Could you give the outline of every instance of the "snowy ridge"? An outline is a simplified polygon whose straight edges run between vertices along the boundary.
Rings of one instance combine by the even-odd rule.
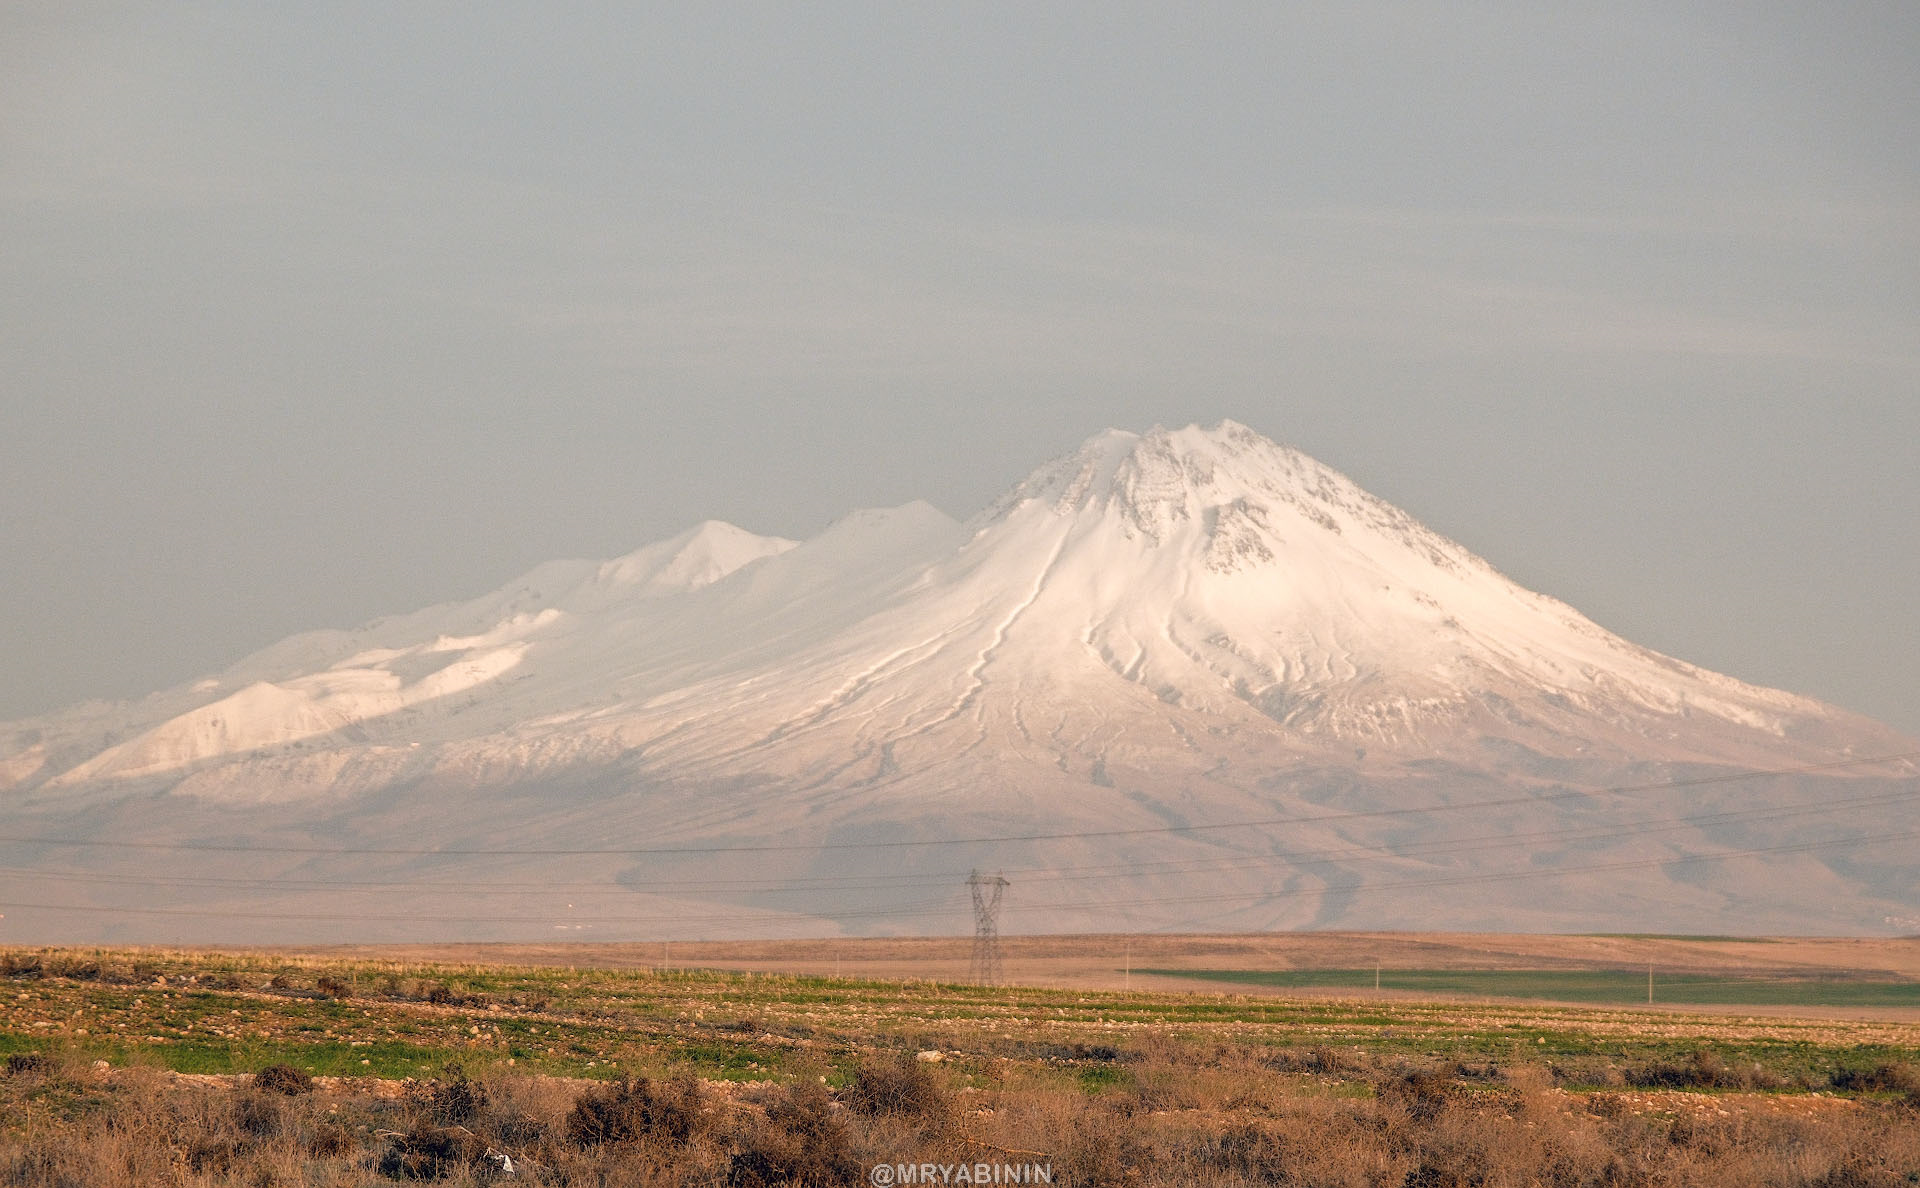
[[[640,596],[658,597],[695,590],[725,577],[752,562],[787,551],[797,543],[786,539],[759,536],[721,521],[706,521],[682,534],[602,564],[594,579],[597,586],[626,590]]]

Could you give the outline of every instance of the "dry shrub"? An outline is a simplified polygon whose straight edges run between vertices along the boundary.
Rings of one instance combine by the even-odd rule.
[[[112,985],[128,985],[133,984],[138,980],[134,972],[130,967],[114,964],[107,964],[102,967],[97,979],[100,983]]]
[[[437,1126],[422,1122],[405,1132],[390,1135],[388,1147],[378,1163],[379,1174],[391,1179],[418,1181],[447,1179],[464,1171],[483,1178],[496,1168],[485,1142],[466,1128]]]
[[[1429,1122],[1438,1117],[1459,1095],[1460,1090],[1446,1074],[1427,1070],[1419,1070],[1375,1084],[1376,1097],[1382,1104],[1400,1108],[1412,1119],[1419,1122]]]
[[[1053,1089],[1025,1089],[995,1095],[990,1117],[966,1119],[962,1134],[978,1143],[993,1143],[993,1148],[970,1146],[963,1156],[969,1163],[984,1156],[991,1162],[1036,1162],[1053,1167],[1056,1184],[1073,1188],[1141,1182],[1146,1168],[1171,1172],[1179,1161],[1149,1140],[1149,1119],[1135,1116],[1135,1101],[1130,1095],[1112,1094],[1090,1098],[1076,1091]],[[1186,1152],[1190,1166],[1180,1165],[1176,1183],[1223,1183],[1209,1162],[1211,1152]]]
[[[75,1081],[10,1084],[0,1099],[0,1184],[25,1188],[89,1188],[180,1183],[177,1162],[198,1134],[232,1130],[223,1109],[215,1119],[205,1112],[178,1108],[189,1096],[168,1090],[151,1077],[132,1076],[112,1085]],[[23,1098],[39,1107],[28,1112],[17,1109]],[[28,1123],[24,1133],[15,1127],[22,1119]]]
[[[1098,1188],[1139,1182],[1142,1170],[1155,1165],[1156,1155],[1141,1126],[1127,1118],[1130,1108],[1087,1103],[1071,1110],[1046,1140],[1058,1154],[1063,1183],[1074,1188]]]
[[[446,982],[417,981],[408,997],[433,1005],[475,1007],[485,1007],[489,1001],[485,995],[477,993],[462,993]]]
[[[5,1065],[6,1076],[10,1078],[24,1076],[49,1077],[56,1075],[60,1068],[59,1062],[48,1053],[36,1051],[16,1053],[9,1055]]]
[[[51,976],[83,981],[97,980],[102,971],[101,966],[98,962],[88,958],[72,957],[55,957],[48,962],[47,973]]]
[[[1869,1070],[1842,1069],[1831,1075],[1830,1082],[1832,1088],[1848,1092],[1920,1094],[1920,1068],[1910,1063],[1881,1063]]]
[[[1220,1097],[1244,1097],[1248,1091],[1249,1080],[1244,1070],[1216,1067],[1193,1067],[1171,1062],[1156,1054],[1133,1069],[1127,1092],[1111,1103],[1117,1107],[1145,1113],[1205,1108]]]
[[[310,1094],[314,1088],[312,1077],[303,1070],[286,1064],[275,1064],[263,1068],[254,1074],[249,1084],[252,1089],[262,1092],[270,1092],[290,1096]]]
[[[59,1135],[28,1143],[14,1166],[0,1173],[0,1182],[25,1188],[115,1188],[178,1183],[178,1173],[173,1152],[163,1143],[164,1135],[146,1134],[137,1140],[109,1134],[100,1136]]]
[[[234,1094],[231,1104],[232,1116],[235,1126],[243,1133],[255,1139],[271,1138],[283,1132],[288,1126],[287,1111],[280,1098],[263,1093]]]
[[[1615,1092],[1594,1092],[1587,1097],[1584,1104],[1587,1112],[1598,1118],[1620,1118],[1630,1113],[1627,1100]]]
[[[840,1094],[842,1102],[854,1112],[866,1116],[901,1116],[931,1121],[945,1119],[950,1111],[946,1091],[930,1068],[913,1057],[904,1054],[896,1058],[873,1058],[862,1061],[855,1071],[852,1081]]]
[[[351,988],[348,983],[329,975],[323,975],[316,980],[315,989],[320,997],[328,999],[345,999],[351,997]]]
[[[186,1160],[190,1169],[197,1173],[215,1175],[226,1175],[246,1159],[245,1145],[235,1137],[222,1135],[218,1136],[197,1136],[186,1149]]]
[[[1444,1159],[1429,1155],[1408,1173],[1401,1183],[1401,1188],[1474,1188],[1484,1181],[1470,1168],[1465,1168]]]
[[[800,1081],[786,1087],[768,1103],[765,1119],[749,1127],[740,1148],[729,1159],[725,1181],[733,1188],[779,1188],[790,1185],[800,1188],[830,1188],[861,1183],[864,1179],[861,1165],[853,1156],[850,1137],[843,1121],[835,1115],[826,1090],[816,1082]]]
[[[408,1098],[410,1107],[435,1123],[445,1126],[475,1122],[488,1106],[489,1094],[485,1084],[468,1077],[460,1064],[448,1064],[443,1071],[445,1078],[409,1085]]]
[[[1362,1062],[1350,1059],[1336,1049],[1323,1046],[1281,1048],[1265,1055],[1265,1064],[1282,1073],[1305,1074],[1329,1077],[1343,1077],[1366,1071]]]
[[[1915,1126],[1912,1119],[1882,1115],[1863,1125],[1848,1126],[1851,1133],[1839,1151],[1833,1151],[1831,1142],[1827,1145],[1828,1166],[1810,1181],[1819,1188],[1907,1188],[1920,1180],[1920,1126]]]
[[[1456,1085],[1437,1083],[1440,1079],[1430,1074],[1414,1074],[1390,1083],[1382,1093],[1377,1116],[1381,1128],[1375,1157],[1393,1158],[1396,1154],[1408,1163],[1400,1182],[1408,1188],[1464,1188],[1492,1183],[1582,1185],[1591,1181],[1579,1170],[1588,1163],[1605,1163],[1605,1151],[1590,1152],[1584,1161],[1559,1148],[1567,1130],[1518,1121],[1503,1110],[1486,1106],[1510,1104]]]
[[[1319,1143],[1303,1142],[1300,1136],[1277,1127],[1243,1124],[1230,1127],[1218,1135],[1203,1141],[1195,1153],[1203,1162],[1255,1182],[1268,1183],[1284,1183],[1296,1178],[1303,1156],[1318,1147]]]
[[[1048,1042],[1044,1043],[1023,1043],[1016,1046],[1015,1050],[1020,1056],[1051,1061],[1107,1063],[1126,1059],[1133,1055],[1110,1045],[1098,1044]]]
[[[0,1160],[0,1183],[13,1188],[90,1188],[109,1183],[112,1172],[98,1146],[77,1135],[56,1133],[34,1137]]]
[[[1755,1137],[1744,1118],[1738,1122],[1716,1116],[1702,1117],[1689,1112],[1682,1112],[1673,1118],[1669,1127],[1668,1137],[1672,1145],[1700,1155],[1722,1160],[1745,1140],[1751,1142]]]
[[[587,1090],[577,1100],[565,1119],[565,1135],[575,1146],[590,1147],[608,1143],[653,1140],[684,1144],[706,1129],[708,1121],[704,1091],[699,1081],[689,1076],[664,1084],[642,1078],[624,1078],[605,1086]]]
[[[355,1148],[352,1137],[345,1128],[335,1122],[324,1122],[315,1127],[305,1143],[305,1152],[308,1157],[316,1159],[334,1158],[347,1154]]]
[[[1788,1087],[1787,1081],[1756,1064],[1746,1068],[1736,1068],[1727,1064],[1717,1053],[1702,1049],[1693,1052],[1684,1063],[1657,1061],[1635,1070],[1628,1070],[1625,1075],[1628,1083],[1640,1088],[1668,1088],[1683,1089],[1700,1088],[1773,1090]]]
[[[999,1046],[998,1052],[1013,1058],[1051,1063],[1106,1062],[1132,1058],[1133,1054],[1107,1044],[1090,1044],[1057,1040],[1016,1039]],[[967,1042],[956,1035],[949,1035],[935,1046],[958,1047]]]
[[[1542,1095],[1551,1091],[1556,1083],[1556,1074],[1551,1068],[1538,1065],[1519,1065],[1494,1069],[1494,1076],[1498,1081],[1515,1090],[1530,1095]]]
[[[498,1144],[518,1151],[547,1143],[560,1134],[566,1113],[571,1109],[577,1094],[562,1082],[516,1073],[501,1073],[487,1081],[488,1101],[480,1130]]]
[[[7,954],[0,957],[0,976],[25,980],[36,980],[46,976],[46,969],[42,958],[36,954]]]
[[[1301,1184],[1329,1188],[1367,1188],[1379,1184],[1398,1184],[1411,1164],[1398,1150],[1392,1134],[1366,1107],[1329,1098],[1285,1098],[1276,1116],[1259,1122],[1226,1126],[1220,1133],[1189,1140],[1172,1161],[1160,1160],[1174,1179],[1196,1182]]]

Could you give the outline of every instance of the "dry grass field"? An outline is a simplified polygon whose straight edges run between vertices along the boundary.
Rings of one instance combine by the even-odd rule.
[[[1520,998],[1285,990],[1186,980],[1187,971],[1355,970],[1565,971],[1656,962],[1656,975],[1898,985],[1915,977],[1913,943],[1598,937],[1010,938],[1006,966],[1022,986],[965,987],[967,940],[278,952],[0,951],[0,1185],[360,1185],[404,1182],[683,1185],[848,1185],[932,1171],[937,1183],[1039,1173],[1071,1185],[1907,1185],[1920,1183],[1920,1023],[1906,1007],[1732,1009],[1565,1005]]]

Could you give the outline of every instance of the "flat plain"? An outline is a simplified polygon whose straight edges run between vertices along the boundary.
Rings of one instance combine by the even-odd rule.
[[[474,1183],[499,1175],[486,1152],[513,1160],[524,1183],[857,1183],[876,1162],[1044,1157],[1061,1183],[1920,1183],[1920,1013],[1907,1004],[1795,1002],[1790,989],[1916,985],[1916,941],[1307,934],[1252,937],[1033,937],[1005,939],[1007,986],[964,985],[971,938],[598,946],[452,946],[308,951],[0,950],[1,1183],[377,1183],[410,1178]],[[1648,963],[1673,985],[1762,984],[1781,1001],[1759,1005],[1566,1004],[1548,998]],[[316,1091],[288,1104],[251,1087],[273,1065],[315,1078]],[[601,1099],[631,1118],[619,1141],[580,1138]],[[801,1149],[842,1152],[829,1167],[791,1161]],[[1380,962],[1382,992],[1346,985]]]

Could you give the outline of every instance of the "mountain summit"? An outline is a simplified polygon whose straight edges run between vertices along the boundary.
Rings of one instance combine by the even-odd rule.
[[[610,562],[552,562],[491,595],[345,631],[296,636],[206,680],[129,705],[82,707],[0,729],[0,785],[14,814],[187,838],[210,830],[307,836],[322,823],[367,837],[400,829],[439,848],[523,851],[618,835],[636,850],[769,854],[753,861],[776,906],[737,879],[705,893],[672,856],[596,853],[602,895],[622,905],[630,931],[658,935],[672,914],[737,930],[746,910],[789,927],[932,930],[891,893],[959,862],[1024,863],[1030,926],[1108,928],[1325,926],[1713,928],[1720,913],[1789,928],[1858,929],[1913,914],[1896,862],[1857,846],[1763,858],[1774,836],[1807,838],[1809,803],[1859,803],[1851,824],[1867,831],[1907,810],[1913,765],[1857,762],[1916,749],[1888,728],[1793,694],[1754,687],[1627,643],[1556,600],[1531,592],[1338,473],[1239,424],[1133,433],[1110,430],[1040,468],[964,526],[924,504],[854,513],[799,545],[713,522]],[[374,861],[364,852],[315,873],[318,885]],[[1435,901],[1434,878],[1461,878],[1474,895]],[[1840,764],[1833,775],[1726,778]],[[1477,883],[1520,860],[1510,887]],[[1845,813],[1810,819],[1845,833]],[[1772,884],[1791,869],[1795,896]]]

